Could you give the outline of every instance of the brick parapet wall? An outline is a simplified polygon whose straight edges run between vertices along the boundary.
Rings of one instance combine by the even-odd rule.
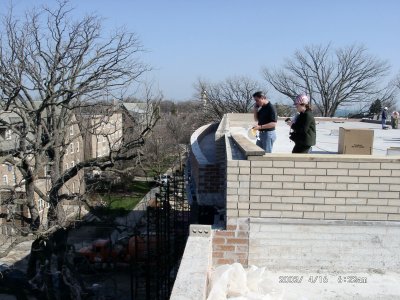
[[[199,144],[204,137],[217,129],[217,124],[209,124],[200,128],[192,135],[191,140],[190,162],[191,168],[191,178],[194,182],[194,189],[198,205],[215,205],[223,208],[225,204],[223,194],[225,183],[225,178],[226,170],[225,165],[217,161],[209,161],[205,155],[201,151]],[[225,144],[219,140],[216,144],[216,149],[225,148]]]
[[[225,174],[224,169],[218,164],[200,164],[193,153],[190,153],[191,176],[191,180],[194,181],[194,192],[196,196],[197,201],[199,205],[217,205],[220,207],[225,207],[225,202],[223,194],[225,182],[224,183]]]
[[[355,156],[323,155],[270,155],[261,157],[251,157],[247,160],[232,160],[227,162],[227,218],[249,217],[342,220],[361,220],[374,221],[379,220],[400,221],[400,159],[385,157],[376,157],[360,158]]]
[[[369,230],[374,222],[381,222],[383,227],[398,223],[400,219],[400,159],[395,157],[360,157],[348,155],[310,155],[272,154],[259,157],[251,157],[247,160],[235,160],[228,156],[227,165],[226,202],[227,230],[215,231],[213,239],[213,266],[240,261],[243,265],[262,263],[280,269],[285,263],[279,261],[279,267],[273,260],[280,261],[278,252],[268,260],[262,248],[271,245],[276,248],[273,238],[263,237],[258,233],[252,234],[259,226],[253,226],[250,220],[266,220],[266,222],[282,222],[287,219],[297,222],[322,222],[320,231],[316,230],[305,245],[311,249],[314,243],[327,243],[318,233],[325,229],[328,222],[344,222],[340,225],[347,230],[348,235],[341,236],[342,229],[332,228],[336,235],[332,235],[338,242],[334,246],[337,251],[347,253],[348,245],[361,245],[359,250],[366,245],[374,245],[376,239],[381,239],[380,235],[371,237],[369,233],[362,237],[367,242],[357,243],[357,237],[351,236],[351,230]],[[324,258],[322,253],[314,253],[324,267],[331,268],[338,256],[333,252]],[[379,251],[376,247],[374,254],[374,263],[377,269],[385,264],[387,260],[379,260]],[[247,233],[238,225],[245,224],[249,228]],[[354,263],[354,268],[367,266],[361,263]],[[306,231],[313,227],[304,225],[301,229]],[[237,242],[245,244],[245,239],[249,244],[242,248]],[[292,252],[287,255],[298,255],[302,251]],[[292,247],[300,247],[299,243],[293,242]],[[296,267],[295,259],[288,266]],[[354,226],[354,222],[360,222],[358,227]],[[283,235],[282,240],[291,239]],[[340,242],[342,237],[349,240]],[[240,235],[242,236],[240,240],[234,240]],[[347,222],[353,225],[346,227]],[[246,247],[249,252],[246,257]],[[294,236],[299,232],[293,231]],[[266,230],[266,235],[271,233]],[[318,262],[313,267],[317,268]],[[283,247],[278,251],[283,251]]]

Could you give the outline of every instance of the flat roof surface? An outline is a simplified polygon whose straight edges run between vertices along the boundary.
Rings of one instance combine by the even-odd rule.
[[[361,122],[343,121],[339,120],[335,121],[327,121],[316,118],[317,127],[317,140],[316,145],[312,147],[314,153],[338,153],[339,132],[339,128],[342,127],[350,129],[369,129],[374,131],[373,155],[382,156],[387,155],[387,149],[390,147],[400,147],[400,129],[389,129],[383,130],[380,124]],[[273,153],[291,153],[294,144],[289,138],[289,131],[290,127],[282,120],[278,120],[278,124],[276,128],[277,139],[273,147]],[[254,143],[256,142],[256,138],[250,133],[250,128],[256,123],[245,117],[243,120],[237,121],[231,123],[230,131],[233,133],[241,133]]]

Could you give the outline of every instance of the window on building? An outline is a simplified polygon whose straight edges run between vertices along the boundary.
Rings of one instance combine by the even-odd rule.
[[[72,126],[74,125],[70,126],[70,135],[74,135],[74,126]]]
[[[79,151],[80,145],[79,147],[79,142],[77,142],[76,145],[76,150],[77,154]]]
[[[72,185],[72,193],[75,193],[75,182],[73,182]]]
[[[73,161],[71,161],[71,168],[75,166],[75,162]]]
[[[3,175],[3,183],[4,185],[8,185],[8,176],[7,175]]]
[[[74,144],[72,143],[70,143],[70,153],[74,153]]]
[[[7,140],[11,140],[12,136],[12,130],[8,129],[7,131],[6,129],[5,136],[6,141]]]
[[[50,176],[50,171],[51,173],[50,166],[49,165],[45,165],[44,168],[44,176]]]
[[[13,176],[13,181],[15,185],[17,182],[16,174],[14,171]]]
[[[44,209],[44,200],[41,198],[39,198],[38,201],[38,210],[41,211]]]
[[[68,163],[66,163],[65,166],[65,170],[69,169],[68,168]]]

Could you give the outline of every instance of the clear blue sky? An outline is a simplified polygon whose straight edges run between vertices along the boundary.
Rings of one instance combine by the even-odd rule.
[[[244,75],[263,82],[260,69],[265,66],[278,66],[296,50],[311,44],[324,44],[332,42],[334,46],[346,46],[356,43],[364,45],[370,53],[389,62],[392,66],[392,75],[400,73],[400,0],[284,0],[280,1],[244,0],[166,0],[162,1],[142,0],[71,0],[77,15],[84,13],[95,13],[105,18],[105,26],[106,30],[125,25],[128,29],[137,33],[148,52],[142,58],[156,69],[147,77],[154,81],[164,93],[166,99],[179,100],[191,99],[194,94],[193,84],[200,78],[212,81],[219,81],[235,75]],[[13,0],[17,12],[41,3],[54,3],[54,0]],[[0,11],[4,11],[6,0],[1,0]]]

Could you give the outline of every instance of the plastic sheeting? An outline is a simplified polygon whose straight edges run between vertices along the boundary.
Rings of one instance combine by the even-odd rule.
[[[235,263],[231,265],[223,265],[218,267],[210,273],[209,290],[209,294],[207,300],[224,300],[228,299],[233,300],[285,300],[290,299],[303,300],[307,300],[307,298],[296,295],[286,291],[280,286],[268,279],[266,271],[264,267],[260,268],[251,265],[246,271],[240,263]]]

